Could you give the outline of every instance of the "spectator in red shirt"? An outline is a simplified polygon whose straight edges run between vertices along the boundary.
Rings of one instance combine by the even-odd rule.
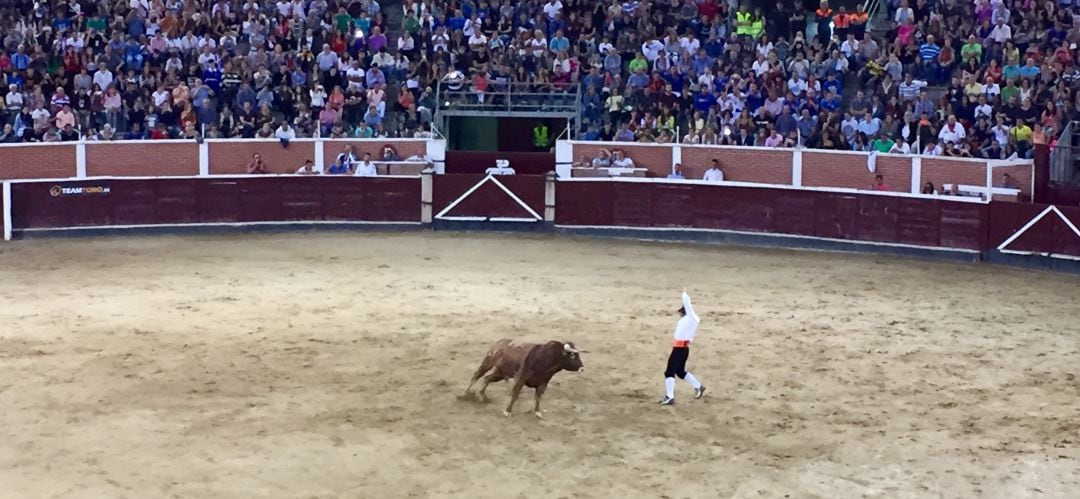
[[[871,190],[876,191],[889,191],[890,189],[888,185],[884,181],[883,175],[877,174],[874,178],[874,183],[871,187]]]

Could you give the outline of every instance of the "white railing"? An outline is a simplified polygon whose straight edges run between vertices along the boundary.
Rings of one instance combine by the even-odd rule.
[[[1029,195],[1033,193],[1034,185],[1034,162],[1030,160],[989,160],[985,159],[939,156],[927,156],[910,154],[868,153],[859,151],[807,149],[802,147],[788,148],[775,148],[746,146],[671,144],[625,142],[560,141],[556,142],[556,173],[562,179],[572,178],[572,164],[577,158],[574,152],[574,146],[600,146],[608,150],[621,149],[629,152],[637,148],[666,148],[671,150],[671,168],[676,164],[683,164],[683,149],[710,149],[719,152],[783,152],[791,154],[791,175],[789,187],[803,187],[803,160],[805,154],[817,154],[843,156],[857,156],[867,163],[867,174],[872,176],[871,166],[876,167],[877,158],[901,158],[907,161],[910,169],[910,182],[908,193],[920,194],[923,186],[922,166],[924,161],[939,160],[980,168],[985,177],[984,186],[988,192],[993,192],[993,169],[1010,166],[1023,166],[1031,170],[1031,185],[1027,186]],[[747,184],[762,184],[753,182],[743,182]],[[870,161],[872,155],[875,161]],[[660,167],[667,168],[668,164]]]

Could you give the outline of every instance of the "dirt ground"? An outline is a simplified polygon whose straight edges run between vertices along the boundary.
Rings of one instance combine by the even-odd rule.
[[[949,264],[856,255],[529,236],[343,233],[34,240],[0,245],[0,496],[7,498],[298,497],[638,498],[1075,497],[1080,487],[1080,325],[1080,278],[971,264]],[[488,406],[457,399],[490,343],[501,337],[568,340],[586,348],[584,373],[558,373],[544,400],[544,421],[533,418],[528,391],[511,419],[501,416],[509,386],[493,385]],[[701,401],[680,381],[675,407],[657,406],[680,290],[687,287],[703,320],[688,366],[709,388]]]

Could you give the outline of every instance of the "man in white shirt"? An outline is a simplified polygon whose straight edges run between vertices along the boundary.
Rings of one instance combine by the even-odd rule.
[[[473,34],[468,38],[468,44],[471,50],[477,51],[482,49],[486,47],[488,43],[488,38],[479,30],[475,30]]]
[[[985,95],[980,95],[978,98],[978,105],[975,109],[974,115],[977,120],[980,117],[986,117],[987,119],[991,119],[993,114],[993,109],[987,102]]]
[[[290,127],[288,121],[283,121],[280,126],[276,129],[275,133],[275,137],[280,141],[287,142],[296,138],[295,129]]]
[[[102,91],[106,90],[114,81],[114,77],[111,71],[103,64],[94,74],[93,81]]]
[[[990,33],[990,37],[997,43],[1002,44],[1011,39],[1012,35],[1011,27],[1002,19],[998,19],[997,23]]]
[[[955,116],[949,116],[948,121],[942,126],[938,137],[941,142],[946,143],[958,143],[966,138],[966,132],[963,125],[957,121]]]
[[[717,159],[713,159],[711,168],[708,169],[703,176],[703,180],[708,181],[712,181],[716,182],[724,180],[724,173],[720,168],[720,164]]]
[[[320,173],[319,171],[315,170],[313,161],[309,159],[310,160],[306,160],[305,164],[299,168],[296,172],[296,174],[303,175],[316,175]]]
[[[687,372],[685,368],[689,355],[689,347],[695,336],[697,327],[700,323],[700,319],[693,309],[690,298],[684,289],[681,296],[682,306],[679,310],[680,318],[675,326],[673,338],[673,348],[668,360],[665,372],[665,398],[660,401],[660,405],[673,405],[675,400],[674,393],[676,376],[687,381],[695,389],[694,398],[701,398],[706,389],[691,373]]]
[[[359,67],[359,61],[355,60],[351,62],[350,68],[346,71],[346,78],[348,81],[348,89],[355,90],[362,90],[366,75],[366,71]]]
[[[681,49],[685,51],[688,54],[696,54],[700,48],[701,45],[699,40],[695,38],[693,32],[688,32],[679,40]]]
[[[909,145],[903,137],[899,137],[890,149],[888,153],[897,154],[910,154],[911,150]]]
[[[377,176],[377,170],[375,165],[371,160],[371,153],[364,153],[362,161],[358,162],[355,168],[354,176],[361,177]]]
[[[664,44],[659,40],[654,39],[645,42],[642,44],[641,49],[642,53],[650,63],[654,63],[664,49]]]
[[[561,12],[563,5],[559,0],[548,0],[545,4],[542,9],[548,19],[552,20],[556,19],[557,14]]]

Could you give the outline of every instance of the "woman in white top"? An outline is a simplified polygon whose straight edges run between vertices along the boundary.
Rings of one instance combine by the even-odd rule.
[[[448,50],[448,45],[450,38],[444,26],[440,26],[435,34],[431,36],[432,51],[437,52],[440,47],[445,51]]]
[[[415,46],[415,41],[411,35],[411,34],[406,31],[399,37],[397,43],[397,47],[399,52],[410,52],[414,50]]]
[[[314,89],[309,91],[310,100],[312,109],[313,108],[321,109],[325,106],[325,102],[327,95],[322,85],[317,85]]]
[[[612,161],[611,166],[615,168],[634,168],[635,166],[633,160],[625,156],[625,154],[622,150],[618,150],[614,152]]]
[[[534,57],[542,57],[548,48],[548,43],[541,30],[537,29],[534,33],[534,36],[528,41],[528,46]]]

